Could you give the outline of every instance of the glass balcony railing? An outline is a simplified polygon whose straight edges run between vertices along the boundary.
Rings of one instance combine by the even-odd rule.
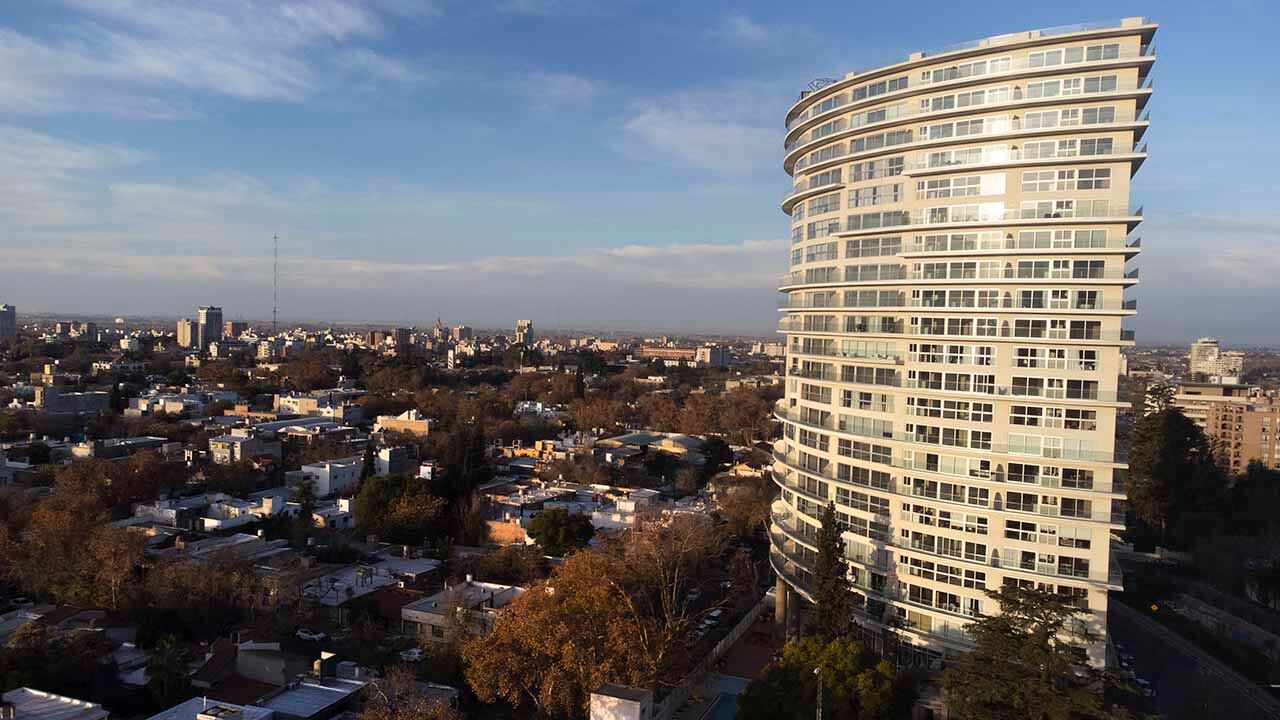
[[[870,335],[891,334],[945,341],[949,339],[1011,339],[1098,342],[1133,341],[1136,337],[1133,331],[1051,329],[1008,327],[1000,327],[987,332],[973,332],[968,334],[927,332],[917,328],[899,325],[886,325],[845,327],[805,324],[802,317],[782,318],[778,324],[779,331],[792,333],[839,334],[866,334]]]
[[[1074,250],[1132,249],[1141,247],[1141,239],[1137,238],[1131,241],[1124,237],[1111,237],[1097,241],[1091,237],[1073,238],[1066,240],[1042,240],[1034,238],[1023,239],[1019,237],[1007,238],[1002,237],[976,238],[946,236],[938,239],[920,239],[904,244],[902,249],[902,253],[980,252],[987,251]]]
[[[797,173],[813,165],[842,160],[876,150],[899,150],[909,152],[916,147],[942,143],[959,143],[976,141],[984,137],[993,137],[1017,133],[1056,132],[1065,128],[1078,133],[1106,132],[1116,126],[1136,122],[1149,122],[1149,112],[1144,112],[1136,121],[1131,118],[1117,118],[1108,123],[1050,126],[1031,125],[1025,123],[1019,118],[1013,118],[1005,122],[998,122],[1002,118],[987,118],[982,131],[968,134],[931,137],[918,136],[912,142],[881,148],[869,148],[858,150],[841,145],[826,149],[815,156],[813,152],[796,160],[792,167],[792,172]],[[1037,159],[1026,155],[993,154],[987,158],[959,164],[976,164]],[[1120,155],[1146,152],[1146,145],[1129,144],[1113,145],[1110,152],[1097,152],[1096,155]],[[945,165],[927,165],[927,158],[917,159],[904,166],[908,169],[923,169],[941,167]],[[1061,158],[1088,156],[1066,154],[1056,155],[1043,157],[1046,162]],[[851,177],[848,182],[876,179],[883,176]]]
[[[988,385],[942,381],[936,382],[907,378],[896,384],[870,384],[841,379],[834,367],[809,368],[794,366],[786,371],[789,376],[809,379],[844,382],[853,385],[884,388],[903,388],[937,392],[960,393],[977,396],[1016,397],[1063,401],[1118,402],[1116,392],[1096,390],[1091,388],[1058,388]]]
[[[997,94],[992,101],[958,107],[926,107],[909,102],[904,102],[894,106],[893,116],[859,125],[847,122],[834,124],[829,127],[819,126],[784,145],[785,152],[789,155],[798,150],[836,137],[844,133],[864,128],[872,128],[889,125],[908,119],[959,112],[970,112],[985,108],[998,108],[1026,102],[1040,102],[1070,101],[1082,97],[1103,97],[1153,89],[1153,79],[1149,75],[1145,79],[1117,81],[1114,86],[1094,91],[1066,94],[1046,95],[1023,90],[1021,86],[1015,85],[1005,93]],[[877,96],[883,101],[892,100],[896,95],[885,95]]]
[[[939,302],[917,299],[900,299],[897,304],[861,305],[855,300],[846,303],[843,298],[782,297],[778,303],[779,309],[787,310],[814,309],[852,309],[869,311],[923,308],[943,310],[1016,310],[1102,312],[1136,310],[1137,300],[1115,300],[1081,301],[1031,300],[1019,298],[1005,298],[995,302],[981,302],[974,299],[967,299],[963,303],[954,299],[948,302]]]
[[[1073,448],[1041,448],[1034,452],[1028,452],[1023,448],[1013,448],[1008,444],[991,442],[976,446],[962,446],[946,445],[915,434],[897,431],[870,432],[839,421],[835,415],[820,419],[810,415],[806,420],[799,412],[775,409],[775,416],[782,420],[810,428],[828,430],[873,439],[927,446],[944,450],[968,451],[986,454],[1013,455],[1029,458],[1124,464],[1127,459],[1127,453],[1120,449],[1109,451]]]
[[[891,99],[924,87],[937,87],[945,83],[957,83],[988,78],[995,79],[1029,70],[1087,70],[1092,67],[1108,65],[1117,61],[1154,57],[1154,44],[1146,44],[1137,49],[1125,48],[1116,53],[1091,59],[1086,57],[1077,62],[1052,65],[1034,65],[1027,56],[1014,58],[1005,63],[995,65],[995,70],[975,72],[971,69],[965,71],[957,67],[932,69],[928,74],[914,73],[907,80],[907,85],[905,89],[857,100],[857,104],[871,104],[880,100]],[[854,103],[850,90],[828,98],[792,117],[787,123],[787,131],[811,119],[825,115]],[[977,44],[964,44],[958,50],[981,46]],[[930,53],[926,57],[940,53]]]

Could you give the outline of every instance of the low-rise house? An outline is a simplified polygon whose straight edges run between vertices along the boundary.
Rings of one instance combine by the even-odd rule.
[[[303,482],[312,482],[314,495],[320,498],[335,496],[346,489],[355,486],[359,481],[363,465],[362,458],[356,456],[302,465],[299,470],[286,473],[286,481],[292,488]]]
[[[76,459],[117,459],[130,456],[137,452],[144,450],[151,450],[162,451],[169,441],[162,437],[141,436],[139,437],[99,439],[73,444],[71,448],[72,457]]]
[[[272,720],[274,714],[272,710],[251,705],[241,705],[213,700],[206,697],[195,697],[152,716],[149,720]]]
[[[77,699],[25,687],[21,687],[2,694],[3,703],[0,707],[7,708],[6,716],[10,720],[106,720],[110,714],[100,705]]]
[[[700,465],[706,461],[700,452],[704,442],[701,438],[690,435],[643,430],[596,441],[595,447],[604,449],[631,448],[644,452],[657,451],[668,453],[689,464]]]
[[[380,476],[405,474],[409,472],[412,466],[412,460],[408,448],[401,446],[394,447],[383,447],[378,449],[375,455],[375,474]]]
[[[484,633],[489,630],[498,612],[525,592],[522,587],[474,581],[469,575],[464,583],[446,587],[441,592],[402,607],[402,627],[404,632],[418,636],[424,641],[445,642],[451,639],[454,629],[461,623],[474,633]]]
[[[630,489],[626,497],[618,498],[612,507],[605,507],[592,513],[592,524],[597,530],[613,531],[633,528],[645,514],[656,512],[656,502],[660,495],[657,491],[646,489]]]
[[[385,415],[377,417],[374,429],[374,433],[397,432],[425,438],[438,422],[436,420],[423,417],[417,409],[411,409],[396,416]]]
[[[336,502],[330,503],[317,504],[312,511],[313,524],[319,528],[338,530],[346,530],[355,527],[350,498],[339,498]]]
[[[212,461],[216,464],[230,464],[248,460],[265,455],[278,459],[282,457],[281,444],[277,441],[268,439],[253,428],[233,428],[230,434],[218,436],[209,440],[209,448]]]
[[[336,677],[326,677],[321,679],[298,680],[286,686],[260,702],[261,706],[274,712],[276,720],[325,720],[342,714],[351,704],[356,695],[366,682]]]

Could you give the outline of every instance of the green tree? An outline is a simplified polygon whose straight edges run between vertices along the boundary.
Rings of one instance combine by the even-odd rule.
[[[752,682],[738,698],[738,719],[743,720],[807,720],[814,717],[820,674],[824,717],[839,720],[873,720],[905,717],[914,695],[910,680],[896,673],[887,661],[880,659],[850,638],[826,639],[807,635],[784,646],[781,660],[767,667],[762,676]]]
[[[361,474],[361,480],[369,478],[376,474],[376,468],[374,448],[373,442],[369,442],[366,446],[363,457],[363,464]]]
[[[850,633],[854,625],[855,604],[849,579],[842,530],[838,522],[834,503],[829,503],[821,514],[821,525],[817,534],[818,556],[814,566],[814,598],[815,606],[812,618],[813,631],[820,637],[828,639],[840,638]]]
[[[1109,706],[1103,696],[1107,678],[1090,664],[1082,644],[1090,639],[1077,619],[1088,612],[1065,605],[1053,591],[1007,585],[996,591],[987,591],[988,596],[999,603],[1000,614],[980,618],[967,627],[976,647],[947,669],[942,676],[942,685],[950,712],[964,720],[1029,720],[1102,719],[1127,717],[1123,710]]]
[[[527,532],[548,554],[561,557],[571,550],[585,548],[594,534],[594,528],[589,517],[580,514],[570,513],[562,508],[552,508],[541,512],[530,521]]]
[[[1193,517],[1221,493],[1223,482],[1204,433],[1176,407],[1170,407],[1139,419],[1132,432],[1128,457],[1129,477],[1126,487],[1129,502],[1136,516],[1151,527],[1160,529],[1163,543],[1182,546],[1189,540]]]
[[[187,696],[189,687],[188,663],[190,659],[190,653],[175,635],[164,635],[156,643],[152,650],[148,667],[149,682],[148,688],[160,706],[171,707]]]

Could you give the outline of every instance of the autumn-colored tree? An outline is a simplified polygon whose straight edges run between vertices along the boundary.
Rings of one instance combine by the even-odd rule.
[[[771,506],[777,494],[777,486],[767,476],[734,478],[723,476],[717,482],[725,485],[717,497],[721,513],[732,531],[739,535],[749,535],[769,521]]]
[[[626,572],[619,582],[627,588],[637,616],[647,619],[646,633],[635,638],[637,644],[663,674],[674,668],[675,655],[682,649],[689,630],[698,618],[687,604],[687,594],[719,559],[725,546],[725,539],[719,528],[705,517],[690,515],[678,515],[665,522],[653,521],[645,522],[618,541],[604,544],[602,551],[619,557]],[[665,682],[676,678],[662,676]]]
[[[749,446],[758,440],[770,437],[773,427],[770,415],[770,405],[754,389],[742,387],[720,395],[720,419],[723,432],[734,442]]]
[[[679,431],[686,434],[703,435],[719,432],[721,426],[719,398],[704,394],[695,394],[687,397],[679,418]]]
[[[677,432],[680,428],[680,410],[675,402],[665,395],[651,395],[642,399],[640,404],[642,416],[647,427],[663,432]]]
[[[119,610],[123,592],[127,586],[136,580],[139,567],[143,560],[147,537],[133,531],[105,526],[99,526],[90,533],[86,551],[88,566],[107,605],[113,610]]]
[[[418,687],[416,675],[412,667],[401,665],[389,667],[385,677],[369,684],[365,690],[366,703],[357,720],[463,720],[463,714],[438,698],[427,698]]]
[[[614,557],[604,553],[584,552],[570,556],[546,581],[539,582],[499,613],[491,632],[461,645],[467,682],[482,702],[504,700],[518,706],[530,704],[544,717],[580,717],[585,715],[591,690],[606,682],[642,687],[650,683],[656,674],[656,664],[641,639],[651,634],[651,622],[635,613],[629,594],[614,580],[622,574]]]
[[[569,408],[576,426],[579,430],[587,431],[602,427],[607,433],[620,429],[624,411],[623,407],[620,402],[594,392],[585,399],[573,401]]]

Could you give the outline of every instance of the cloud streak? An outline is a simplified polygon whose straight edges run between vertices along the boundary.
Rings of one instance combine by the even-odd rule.
[[[7,29],[0,30],[0,113],[41,114],[77,111],[160,119],[184,117],[195,113],[189,94],[207,94],[257,102],[299,102],[323,88],[328,65],[333,64],[380,81],[405,82],[420,80],[420,73],[399,60],[381,55],[360,43],[379,39],[386,31],[386,13],[408,13],[414,10],[389,1],[370,5],[344,0],[320,0],[262,4],[231,0],[212,0],[200,3],[151,3],[138,0],[67,0],[82,16],[43,38]]]

